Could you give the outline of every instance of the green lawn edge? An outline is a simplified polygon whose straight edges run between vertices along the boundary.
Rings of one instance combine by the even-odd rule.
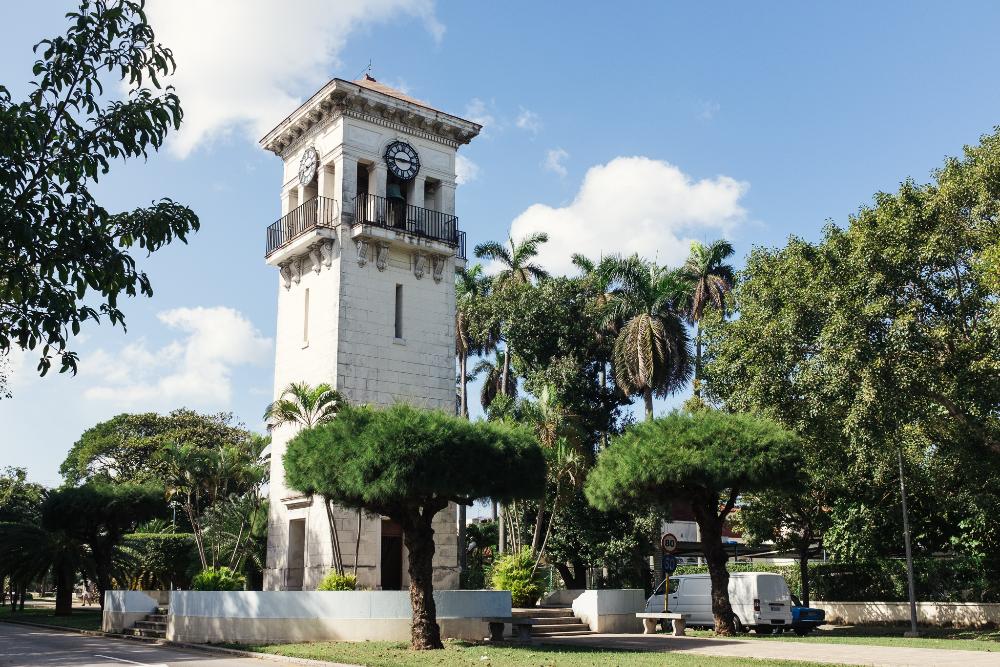
[[[901,636],[907,628],[888,626],[837,628],[830,630],[818,630],[806,636],[800,636],[790,633],[785,633],[779,636],[750,633],[740,638],[768,641],[818,644],[866,645],[905,648],[919,648],[953,650],[963,650],[1000,653],[1000,630],[994,629],[922,628],[921,632],[927,635],[919,638],[908,638]],[[711,630],[693,630],[689,628],[687,633],[699,637],[714,637]]]
[[[290,657],[351,664],[369,667],[465,667],[471,665],[490,667],[556,666],[561,667],[610,667],[615,666],[646,667],[735,667],[746,665],[767,667],[830,667],[830,663],[782,660],[765,660],[740,657],[722,657],[664,652],[607,650],[540,643],[526,646],[485,644],[448,640],[443,651],[412,651],[406,642],[373,641],[363,642],[319,642],[294,644],[226,645],[241,650]]]
[[[0,607],[0,622],[27,623],[41,625],[55,629],[100,631],[102,623],[102,613],[100,609],[88,610],[74,609],[72,614],[68,616],[56,616],[51,608],[27,608],[22,611],[12,612],[9,607]]]

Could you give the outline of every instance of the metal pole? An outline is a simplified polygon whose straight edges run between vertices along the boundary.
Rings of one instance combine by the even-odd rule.
[[[906,495],[902,450],[900,446],[897,451],[902,504],[905,550],[907,570],[908,588],[910,615],[910,632],[903,633],[905,637],[920,637],[917,627],[917,619],[914,576],[910,533]]]

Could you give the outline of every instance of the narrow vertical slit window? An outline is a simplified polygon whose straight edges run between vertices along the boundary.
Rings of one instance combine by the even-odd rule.
[[[395,288],[394,330],[395,338],[399,339],[403,339],[403,285],[397,284]]]
[[[304,300],[303,323],[303,344],[308,344],[309,338],[309,318],[310,296],[310,291],[308,287],[304,291]]]

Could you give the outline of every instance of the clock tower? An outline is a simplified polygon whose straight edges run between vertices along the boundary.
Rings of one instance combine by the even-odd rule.
[[[401,401],[425,408],[455,412],[454,310],[454,272],[466,262],[465,236],[455,215],[456,151],[479,133],[481,126],[435,109],[367,76],[354,82],[334,78],[262,139],[261,146],[282,159],[281,218],[266,229],[266,263],[276,268],[278,298],[274,398],[293,382],[333,385],[352,404],[389,405]],[[360,587],[399,590],[408,586],[401,528],[387,519],[325,504],[324,498],[306,496],[284,486],[283,454],[299,427],[284,424],[272,430],[269,522],[265,590],[312,590],[331,569],[337,552],[347,572],[357,570]],[[435,588],[458,588],[457,511],[453,505],[436,517]]]

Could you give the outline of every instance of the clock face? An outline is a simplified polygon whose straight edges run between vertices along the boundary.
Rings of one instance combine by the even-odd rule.
[[[299,181],[300,185],[305,186],[310,185],[316,176],[319,158],[318,153],[314,147],[310,147],[304,152],[300,162],[299,173]]]
[[[414,178],[417,174],[419,170],[420,164],[419,158],[415,150],[408,143],[400,141],[395,141],[388,146],[385,153],[385,160],[390,171],[398,178],[404,181],[408,181]]]

